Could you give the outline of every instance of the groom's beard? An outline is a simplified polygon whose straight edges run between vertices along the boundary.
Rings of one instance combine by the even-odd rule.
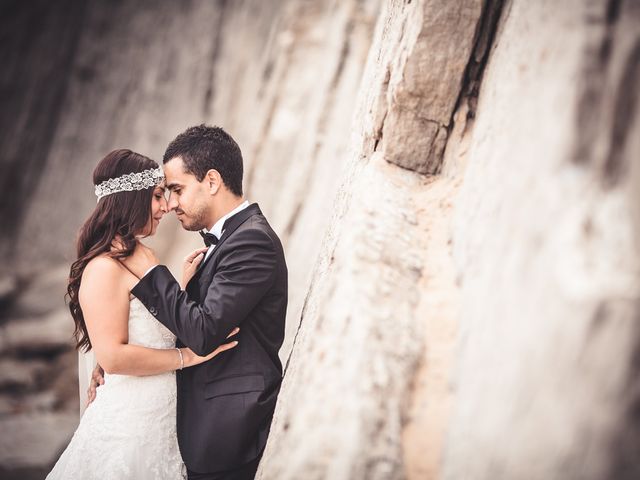
[[[188,231],[199,231],[210,228],[206,225],[205,216],[205,212],[198,212],[193,215],[187,215],[184,211],[180,209],[176,209],[175,212],[181,224],[182,228]]]

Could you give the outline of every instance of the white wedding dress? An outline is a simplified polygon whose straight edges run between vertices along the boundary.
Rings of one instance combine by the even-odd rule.
[[[186,472],[178,447],[176,429],[176,384],[174,371],[157,375],[140,377],[112,374],[104,374],[105,383],[97,389],[96,398],[86,409],[78,427],[69,444],[46,479],[85,480],[122,480],[126,479],[149,480],[186,479]],[[137,298],[130,300],[129,325],[129,343],[154,348],[174,348],[175,336],[154,318]]]

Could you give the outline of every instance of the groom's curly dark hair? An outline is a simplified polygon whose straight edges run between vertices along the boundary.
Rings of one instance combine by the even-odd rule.
[[[216,169],[220,174],[224,183],[231,192],[238,196],[242,196],[243,162],[242,154],[238,145],[232,137],[220,127],[203,124],[191,127],[176,137],[168,146],[163,157],[163,164],[178,156],[182,158],[186,172],[192,174],[201,182],[209,169]]]

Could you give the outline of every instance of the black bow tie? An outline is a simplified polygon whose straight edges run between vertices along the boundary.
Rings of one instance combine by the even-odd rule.
[[[205,233],[201,231],[199,232],[203,239],[205,246],[209,247],[213,245],[217,245],[219,241],[218,237],[211,233]]]

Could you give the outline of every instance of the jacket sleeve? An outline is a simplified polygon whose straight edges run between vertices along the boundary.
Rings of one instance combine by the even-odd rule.
[[[225,342],[227,336],[235,327],[239,326],[269,290],[273,283],[276,271],[277,261],[274,245],[267,233],[256,229],[239,230],[221,246],[225,248],[220,254],[218,266],[202,303],[191,301],[165,266],[158,266],[142,278],[132,291],[156,318],[198,355],[206,355]]]

